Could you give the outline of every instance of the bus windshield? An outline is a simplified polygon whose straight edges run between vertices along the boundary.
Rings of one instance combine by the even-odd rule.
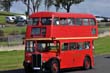
[[[55,43],[50,41],[48,42],[44,42],[41,41],[37,42],[37,50],[40,52],[44,52],[53,51],[57,51],[58,47],[59,47],[59,43]]]

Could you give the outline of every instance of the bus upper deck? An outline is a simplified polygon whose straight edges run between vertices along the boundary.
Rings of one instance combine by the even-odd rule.
[[[39,12],[35,13],[31,15],[30,14],[29,21],[26,32],[26,38],[38,37],[41,38],[41,37],[46,38],[60,38],[75,37],[97,37],[98,32],[96,19],[95,18],[93,15],[89,14],[73,13],[65,13],[49,12]]]

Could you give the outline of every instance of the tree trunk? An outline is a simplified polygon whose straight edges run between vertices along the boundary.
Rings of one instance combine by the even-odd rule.
[[[33,11],[35,14],[36,8],[33,4]]]
[[[30,11],[30,7],[29,9],[30,5],[30,0],[28,0],[27,10],[27,14],[29,17]]]
[[[67,5],[67,13],[71,12],[70,11],[70,6],[72,5]]]
[[[71,12],[70,11],[70,8],[67,8],[67,13]]]

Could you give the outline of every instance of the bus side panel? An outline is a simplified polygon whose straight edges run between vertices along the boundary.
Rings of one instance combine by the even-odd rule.
[[[26,31],[25,37],[27,38],[31,38],[31,28],[32,30],[31,26],[27,26]]]
[[[54,26],[52,30],[51,29],[52,33],[52,36],[57,37],[86,37],[84,36],[93,37],[98,35],[92,35],[92,27],[90,26],[91,27],[85,26]]]

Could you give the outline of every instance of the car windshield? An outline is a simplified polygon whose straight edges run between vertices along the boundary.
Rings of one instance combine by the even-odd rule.
[[[49,42],[45,41],[47,42],[42,41],[38,41],[40,42],[37,42],[37,49],[40,53],[41,52],[53,51],[57,51],[58,47],[59,47],[59,43],[55,43],[50,41]]]

